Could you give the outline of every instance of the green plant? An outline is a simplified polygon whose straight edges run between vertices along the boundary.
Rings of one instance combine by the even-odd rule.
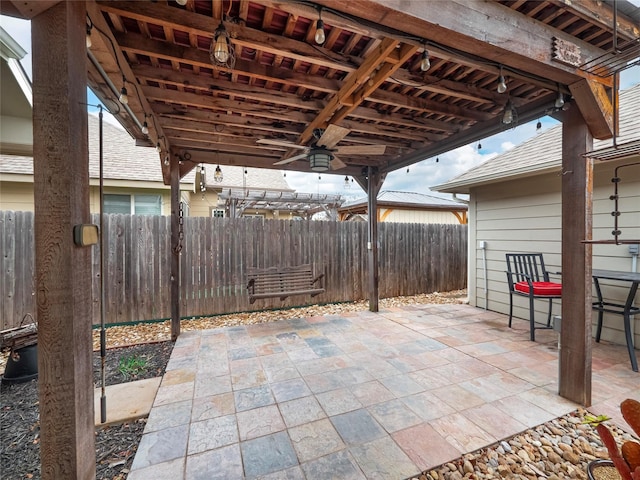
[[[625,442],[622,446],[622,450],[620,451],[614,438],[608,427],[603,423],[610,419],[605,415],[601,415],[597,417],[586,415],[585,422],[593,425],[607,450],[614,465],[623,480],[640,480],[640,443],[630,440]],[[626,399],[621,404],[620,409],[624,419],[638,436],[640,434],[640,402],[632,399]]]
[[[147,364],[147,360],[143,357],[135,355],[131,355],[129,356],[125,356],[120,358],[118,366],[118,370],[126,380],[133,376],[136,376],[145,371]]]

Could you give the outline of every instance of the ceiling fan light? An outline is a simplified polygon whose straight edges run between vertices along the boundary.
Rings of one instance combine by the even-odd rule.
[[[321,172],[328,171],[330,167],[330,161],[334,158],[331,152],[327,150],[323,149],[313,149],[308,156],[311,170],[317,172]]]
[[[324,23],[322,19],[318,19],[316,25],[316,30],[314,38],[316,43],[320,45],[321,45],[325,42],[326,38],[326,36],[324,30]]]

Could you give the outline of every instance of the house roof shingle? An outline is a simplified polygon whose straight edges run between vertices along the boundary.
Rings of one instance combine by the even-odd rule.
[[[454,193],[469,193],[469,188],[474,186],[502,181],[508,178],[517,178],[535,175],[551,171],[557,171],[561,168],[562,132],[562,125],[556,125],[548,130],[526,141],[510,150],[483,163],[442,184],[430,188],[435,191]],[[619,116],[619,135],[616,141],[618,145],[640,139],[640,84],[619,93],[619,100],[620,109]],[[594,151],[612,146],[612,140],[594,140]]]
[[[402,205],[410,207],[443,209],[441,208],[450,208],[467,209],[467,205],[462,202],[433,196],[415,192],[389,191],[383,191],[378,194],[377,200],[380,205]],[[347,210],[351,208],[367,204],[367,197],[362,197],[343,204],[340,210]]]
[[[103,127],[104,178],[110,180],[157,182],[162,184],[163,180],[159,156],[154,148],[135,146],[135,141],[127,132],[105,121]],[[205,165],[208,185],[222,188],[237,187],[257,188],[265,190],[276,190],[293,191],[284,178],[280,171],[251,168],[247,168],[243,179],[244,167],[234,166],[222,166],[224,180],[218,184],[213,182],[215,165]],[[99,119],[94,115],[88,114],[89,155],[90,161],[89,168],[90,178],[99,178]],[[0,154],[0,173],[33,175],[33,157]],[[181,184],[190,184],[195,182],[195,168],[181,180]]]

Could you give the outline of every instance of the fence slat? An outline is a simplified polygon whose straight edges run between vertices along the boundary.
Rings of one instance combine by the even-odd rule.
[[[367,227],[365,222],[342,222],[281,220],[210,218],[187,218],[184,222],[184,237],[181,255],[181,316],[198,316],[324,303],[361,300],[367,297]],[[103,231],[105,238],[105,307],[107,324],[170,318],[170,261],[172,253],[170,241],[170,218],[165,216],[139,216],[105,215]],[[379,227],[380,255],[380,296],[396,296],[459,289],[466,286],[467,258],[467,225],[453,225],[381,223]],[[0,260],[1,329],[16,327],[26,312],[35,313],[35,294],[33,231],[33,212],[0,211],[0,248],[3,254]],[[246,287],[246,270],[251,267],[290,266],[310,263],[315,274],[324,273],[326,292],[316,297],[294,296],[282,301],[276,298],[261,300],[249,305]],[[92,250],[93,324],[100,322],[99,247]],[[92,222],[98,223],[98,215],[92,215]]]

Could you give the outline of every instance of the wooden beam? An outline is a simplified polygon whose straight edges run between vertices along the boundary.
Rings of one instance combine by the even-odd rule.
[[[342,84],[339,90],[327,103],[323,109],[311,123],[307,127],[299,139],[298,144],[304,145],[311,139],[313,131],[318,128],[326,128],[326,126],[331,120],[337,109],[350,104],[352,94],[363,84],[368,81],[372,73],[393,51],[399,45],[398,41],[390,39],[384,39],[381,43],[367,58],[356,71],[349,74]]]
[[[418,47],[412,45],[404,44],[399,46],[399,49],[392,51],[385,60],[371,75],[366,83],[359,84],[352,94],[354,100],[351,105],[344,104],[334,114],[331,121],[336,123],[341,121],[354,110],[381,85],[391,76],[417,51]],[[389,61],[391,57],[398,57],[393,61]]]
[[[85,24],[86,8],[84,2],[61,2],[35,16],[32,20],[34,167],[36,302],[37,306],[41,476],[43,480],[95,479],[94,409],[92,371],[92,336],[91,247],[79,247],[74,244],[73,226],[90,223],[86,92],[87,72],[86,65]]]
[[[602,55],[605,51],[550,26],[533,20],[518,12],[496,2],[487,2],[483,0],[452,0],[438,3],[437,9],[429,2],[407,2],[403,0],[355,0],[337,3],[331,0],[316,0],[321,4],[329,6],[334,9],[422,38],[433,41],[469,55],[485,59],[563,84],[573,83],[584,75],[577,67],[556,62],[553,58],[551,41],[554,36],[576,46],[580,53],[582,63]]]
[[[182,250],[184,241],[181,234],[182,224],[182,220],[180,216],[180,179],[179,162],[177,156],[172,152],[170,159],[171,208],[171,267],[170,285],[171,307],[171,339],[175,342],[180,334],[180,254]]]
[[[613,10],[610,4],[597,0],[581,0],[578,2],[571,0],[549,0],[553,3],[559,6],[585,20],[589,23],[599,24],[602,28],[612,33],[613,27]],[[640,36],[640,26],[632,20],[625,16],[619,11],[617,17],[617,29],[618,35],[623,39],[630,40]]]
[[[582,157],[583,153],[593,150],[593,139],[585,122],[578,109],[570,109],[564,114],[562,136],[562,314],[561,345],[559,360],[559,395],[586,407],[591,406],[592,368],[591,346],[592,338],[591,324],[592,320],[592,246],[582,241],[591,239],[592,229],[593,160]]]
[[[379,264],[378,233],[377,196],[383,184],[383,179],[377,169],[368,166],[367,173],[368,216],[368,241],[367,245],[368,255],[369,302],[369,311],[374,312],[379,312]]]
[[[614,114],[613,107],[606,89],[601,85],[590,80],[583,79],[573,84],[569,85],[570,90],[581,113],[586,122],[593,137],[603,140],[612,138],[614,134]]]

